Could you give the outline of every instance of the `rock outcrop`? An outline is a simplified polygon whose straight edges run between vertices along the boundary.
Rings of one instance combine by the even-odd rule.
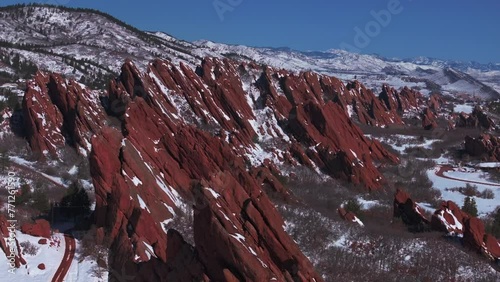
[[[493,120],[485,114],[481,107],[476,106],[471,114],[468,114],[463,112],[458,114],[458,119],[456,122],[456,127],[471,128],[482,128],[488,130],[495,128],[495,124]]]
[[[444,100],[442,98],[440,94],[434,94],[430,95],[429,99],[427,102],[427,107],[431,109],[432,111],[436,113],[440,110],[442,105],[444,104]]]
[[[489,259],[496,261],[496,260],[500,259],[500,242],[493,236],[491,234],[487,234],[485,230],[485,226],[481,219],[473,217],[467,218],[464,223],[464,228],[463,241],[465,246],[483,254]]]
[[[26,223],[21,226],[21,231],[25,234],[31,235],[37,237],[39,237],[50,238],[51,234],[50,224],[47,220],[43,219],[38,219],[33,223]]]
[[[337,210],[340,216],[343,220],[355,223],[359,225],[360,226],[364,226],[363,222],[352,212],[351,211],[347,211],[343,208],[340,208]]]
[[[176,66],[166,61],[155,60],[142,73],[128,60],[123,66],[121,76],[111,81],[106,95],[102,97],[78,84],[51,74],[39,73],[29,85],[24,101],[31,149],[57,157],[61,147],[68,143],[84,155],[88,154],[96,196],[95,223],[99,232],[98,241],[106,239],[111,242],[110,268],[117,271],[124,269],[139,280],[156,281],[235,281],[239,280],[258,281],[322,281],[311,264],[283,228],[283,221],[264,191],[269,189],[288,201],[294,199],[276,177],[283,166],[305,166],[316,171],[362,185],[371,190],[381,189],[384,179],[373,163],[397,163],[398,159],[383,148],[378,141],[368,139],[351,119],[355,114],[361,123],[380,126],[401,123],[397,110],[390,110],[369,90],[357,82],[344,85],[337,79],[308,72],[299,74],[226,60],[206,58],[196,70],[182,64]],[[188,243],[171,223],[180,216],[194,218],[194,247]],[[400,93],[405,99],[401,107],[414,107],[413,92],[407,89]]]
[[[425,108],[422,113],[421,115],[422,123],[422,127],[427,130],[432,130],[438,127],[437,126],[436,118],[434,114],[429,108]]]
[[[464,223],[466,219],[470,218],[470,215],[462,211],[455,203],[451,201],[441,203],[440,209],[436,210],[431,219],[431,225],[433,229],[439,231],[447,233],[449,235],[457,235],[461,236],[464,232]]]
[[[196,73],[182,65],[180,70],[166,62],[157,61],[151,64],[147,74],[140,74],[130,61],[125,64],[119,80],[112,82],[109,91],[109,104],[124,101],[125,109],[118,117],[122,122],[122,131],[105,128],[92,141],[91,172],[96,190],[96,218],[98,227],[112,227],[106,236],[113,241],[112,251],[118,254],[109,262],[113,269],[125,266],[140,277],[162,281],[166,277],[182,276],[184,280],[210,280],[221,281],[235,279],[260,281],[276,279],[285,281],[321,279],[295,243],[284,231],[281,218],[261,187],[264,183],[288,198],[288,193],[270,176],[274,166],[268,160],[258,163],[240,156],[251,152],[256,134],[287,138],[278,124],[269,123],[266,130],[251,126],[255,108],[243,103],[246,99],[238,78],[229,77],[235,71],[229,61],[225,67],[220,65],[206,67],[225,77],[211,83],[201,78],[212,79],[212,74],[204,75],[202,69]],[[169,237],[169,222],[179,214],[189,212],[184,202],[195,201],[194,222],[195,249],[186,248],[187,244],[180,236]],[[209,125],[208,130],[201,130],[190,124],[194,121]],[[182,253],[175,256],[189,258],[177,260],[168,254],[182,248]],[[144,265],[163,265],[168,267],[151,267],[152,273],[143,271]],[[247,169],[248,164],[259,164],[260,170]],[[135,257],[136,266],[130,262],[130,257]]]
[[[422,225],[430,223],[424,214],[420,207],[411,199],[409,194],[401,189],[397,189],[394,197],[394,201],[393,205],[394,207],[393,212],[393,216],[397,218],[401,218],[403,222],[407,225],[414,227],[422,226]]]
[[[38,72],[33,79],[27,83],[27,89],[23,101],[23,105],[25,128],[28,141],[33,151],[42,153],[47,156],[54,157],[59,157],[59,151],[66,143],[77,149],[79,153],[86,156],[90,151],[90,138],[107,122],[97,94],[73,80],[66,80],[57,74]]]
[[[418,92],[407,87],[405,87],[399,92],[393,88],[387,85],[382,86],[382,91],[379,95],[379,99],[384,103],[388,110],[397,112],[402,114],[402,113],[410,111],[417,111],[423,103],[423,99],[422,95]]]
[[[465,149],[468,154],[475,157],[479,157],[485,161],[500,161],[500,139],[494,135],[488,134],[484,134],[476,138],[468,136],[465,137]]]

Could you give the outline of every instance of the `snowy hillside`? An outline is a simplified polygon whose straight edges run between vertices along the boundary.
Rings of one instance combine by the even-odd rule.
[[[193,67],[199,65],[201,59],[207,56],[216,57],[227,57],[235,59],[253,61],[275,67],[295,71],[311,70],[324,74],[333,75],[345,80],[357,79],[372,88],[380,89],[382,84],[386,83],[396,87],[408,86],[420,90],[425,94],[435,91],[440,91],[446,94],[468,94],[488,98],[498,98],[500,89],[499,76],[500,66],[496,64],[486,64],[451,62],[426,58],[418,58],[410,60],[394,60],[372,55],[362,55],[334,49],[321,52],[309,51],[305,52],[292,50],[287,48],[259,48],[215,43],[210,41],[199,41],[192,43],[177,39],[163,32],[143,32],[101,12],[85,9],[75,9],[43,6],[11,7],[0,8],[0,75],[9,77],[16,73],[26,76],[33,72],[32,68],[22,67],[23,62],[34,64],[40,69],[61,73],[97,88],[105,88],[109,78],[118,73],[125,58],[131,58],[141,68],[145,68],[144,63],[156,58],[169,59],[175,64],[182,62]]]
[[[499,98],[500,84],[495,80],[498,76],[498,71],[494,71],[496,65],[461,64],[432,59],[418,60],[392,60],[373,55],[368,55],[352,53],[346,51],[333,49],[325,52],[310,51],[304,52],[285,49],[263,48],[256,48],[239,45],[229,45],[216,43],[209,41],[198,41],[194,43],[204,50],[208,49],[216,53],[234,56],[238,56],[242,59],[248,59],[275,67],[298,71],[309,70],[338,77],[347,80],[357,79],[370,87],[380,89],[381,85],[385,83],[397,87],[407,86],[418,89],[427,94],[433,91],[440,91],[446,94],[453,94],[457,93],[475,95],[485,98]]]

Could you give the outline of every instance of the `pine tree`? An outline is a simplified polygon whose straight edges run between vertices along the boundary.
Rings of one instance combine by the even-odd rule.
[[[50,204],[46,194],[46,190],[41,188],[36,188],[33,193],[32,196],[32,207],[42,213],[48,212],[50,209]]]
[[[87,193],[83,187],[82,188],[76,180],[70,186],[67,191],[66,196],[62,198],[61,205],[62,207],[66,207],[70,209],[68,213],[73,215],[77,215],[78,213],[82,215],[88,214],[90,211],[90,207],[91,203]]]
[[[467,196],[464,200],[464,204],[463,205],[462,210],[467,213],[474,217],[477,217],[478,213],[477,206],[475,199],[472,197]]]

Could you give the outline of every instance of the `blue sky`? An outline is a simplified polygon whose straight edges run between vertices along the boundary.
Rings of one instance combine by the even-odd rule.
[[[123,0],[45,0],[38,3],[57,3],[72,6],[99,9],[141,29],[163,31],[182,39],[189,40],[208,39],[213,41],[254,46],[289,47],[299,50],[318,50],[339,49],[346,46],[350,49],[369,54],[375,53],[388,57],[407,58],[421,56],[456,60],[500,63],[500,0],[486,0],[477,2],[462,0],[356,0],[350,1],[290,0],[286,1],[242,0],[182,0],[177,1]],[[4,0],[1,5],[6,5],[24,2]],[[373,12],[381,14],[382,21],[376,22]],[[387,13],[391,14],[391,19],[387,20]]]

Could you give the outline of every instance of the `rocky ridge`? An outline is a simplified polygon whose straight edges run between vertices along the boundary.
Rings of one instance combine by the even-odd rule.
[[[486,232],[484,223],[481,219],[472,216],[463,211],[453,201],[442,202],[441,207],[436,210],[432,216],[431,221],[428,221],[422,214],[417,204],[413,202],[408,193],[398,189],[395,195],[394,217],[402,217],[404,223],[411,226],[423,223],[428,224],[433,230],[445,233],[448,236],[454,236],[462,239],[463,245],[475,251],[484,255],[489,259],[495,261],[500,259],[500,242],[492,235]],[[407,203],[402,206],[402,202]]]
[[[374,163],[398,163],[398,158],[383,148],[379,142],[365,137],[356,123],[383,127],[402,123],[401,114],[405,112],[418,112],[424,102],[419,93],[406,88],[399,92],[387,86],[378,97],[357,81],[344,85],[339,79],[310,72],[297,73],[223,59],[207,58],[195,69],[181,63],[177,65],[161,60],[151,62],[145,71],[140,71],[131,60],[122,65],[120,76],[110,82],[107,93],[100,95],[71,80],[66,80],[56,74],[39,72],[27,87],[24,103],[28,139],[32,149],[47,158],[57,158],[64,144],[72,146],[82,155],[89,155],[92,177],[96,195],[95,223],[98,229],[98,242],[111,241],[110,268],[127,269],[140,280],[183,280],[322,281],[310,262],[284,230],[284,223],[263,188],[291,201],[295,198],[280,183],[278,176],[293,167],[304,166],[314,171],[361,185],[370,190],[380,189],[385,182]],[[173,219],[193,213],[194,247],[171,225]]]

